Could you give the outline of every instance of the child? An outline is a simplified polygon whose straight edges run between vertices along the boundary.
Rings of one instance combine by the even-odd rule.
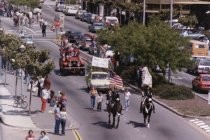
[[[103,99],[103,97],[99,91],[97,98],[97,110],[100,111],[101,111]]]

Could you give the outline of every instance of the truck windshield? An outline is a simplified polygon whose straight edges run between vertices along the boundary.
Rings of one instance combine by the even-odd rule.
[[[107,78],[107,74],[92,74],[92,79],[106,79]]]

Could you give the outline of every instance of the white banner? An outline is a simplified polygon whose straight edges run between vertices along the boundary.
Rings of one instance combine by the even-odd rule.
[[[152,88],[152,77],[147,67],[144,67],[142,70],[142,86],[145,85],[147,85]]]
[[[109,66],[109,59],[107,58],[101,58],[93,56],[92,59],[92,66],[104,68],[108,68]]]

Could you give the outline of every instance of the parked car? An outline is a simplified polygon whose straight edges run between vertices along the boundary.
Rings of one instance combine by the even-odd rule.
[[[21,36],[21,38],[24,44],[27,45],[34,46],[34,44],[33,35],[23,35],[25,36]]]
[[[89,48],[88,53],[92,55],[97,56],[99,52],[97,45],[98,44],[94,41],[93,40],[90,46],[89,44]]]
[[[75,5],[70,5],[72,6],[67,6],[65,10],[64,9],[64,14],[67,15],[71,16],[75,16],[78,10],[79,10],[79,6]]]
[[[194,66],[190,69],[188,69],[188,72],[196,75],[201,74],[205,74],[210,72],[210,60],[208,59],[196,59],[195,62],[195,66]]]
[[[210,74],[200,74],[200,75],[193,79],[192,82],[192,89],[196,91],[198,90],[199,91],[206,91],[210,90]]]
[[[89,48],[92,43],[93,39],[89,34],[84,34],[82,37],[81,42],[80,40],[79,47],[80,49],[85,51],[89,51]]]
[[[112,26],[116,26],[119,25],[119,21],[117,17],[111,16],[107,16],[104,18],[104,22],[106,23],[104,23],[106,27]]]
[[[193,39],[198,38],[198,37],[203,35],[201,32],[189,30],[183,30],[180,35],[184,37],[188,37]]]
[[[80,18],[80,20],[86,22],[88,17],[89,15],[90,17],[91,13],[85,12],[84,11]]]
[[[90,24],[94,23],[96,19],[96,17],[99,15],[95,14],[89,14],[87,18],[87,21],[86,22]]]
[[[81,19],[81,15],[85,12],[88,12],[85,10],[78,10],[76,14],[75,15],[76,20],[77,19]]]
[[[93,24],[89,26],[89,31],[91,32],[95,32],[99,30],[104,29],[104,25],[103,22],[94,22]]]
[[[57,4],[55,7],[55,11],[60,12],[62,12],[65,8],[65,4]]]

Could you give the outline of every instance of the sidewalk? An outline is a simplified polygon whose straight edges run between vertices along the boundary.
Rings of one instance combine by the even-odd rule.
[[[31,129],[34,131],[39,132],[42,130],[44,130],[48,132],[48,136],[50,133],[50,138],[56,140],[61,137],[53,134],[55,121],[54,119],[53,108],[51,108],[48,103],[46,111],[43,113],[40,112],[41,104],[41,98],[37,97],[35,93],[32,94],[32,102],[31,109],[32,111],[30,116],[28,113],[28,108],[24,110],[24,109],[14,107],[13,104],[14,100],[13,100],[12,96],[14,96],[15,90],[15,76],[10,74],[7,74],[7,81],[8,85],[6,85],[6,87],[3,85],[4,81],[4,74],[2,78],[1,76],[2,81],[2,85],[0,85],[0,117],[3,123],[7,126],[20,130],[29,131],[27,130]],[[76,120],[72,117],[70,112],[68,112],[70,121],[67,121],[66,128],[66,136],[62,136],[62,140],[63,139],[75,139],[74,132],[76,128],[77,130],[79,126]],[[27,86],[26,86],[23,81],[23,88],[22,93],[27,96],[26,100],[28,103],[30,94],[27,90]],[[18,79],[17,95],[21,95],[21,79]],[[27,133],[26,131],[25,134]]]

